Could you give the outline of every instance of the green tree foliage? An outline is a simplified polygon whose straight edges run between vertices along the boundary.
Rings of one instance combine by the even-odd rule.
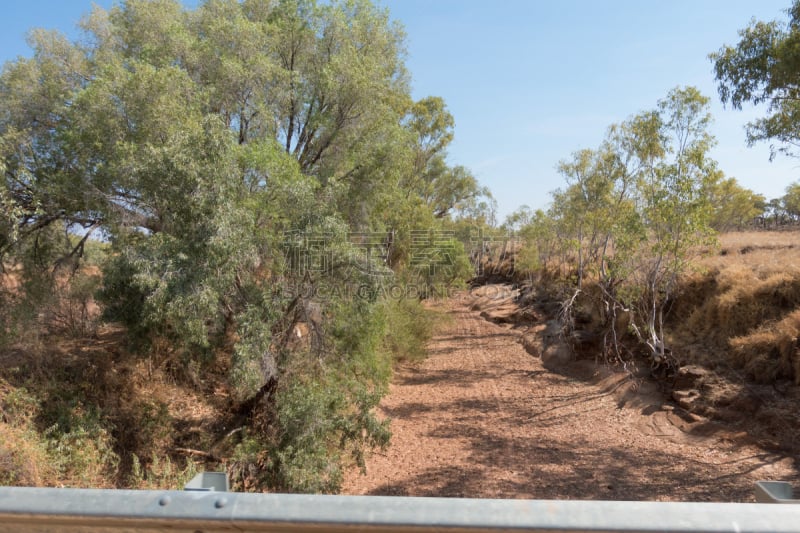
[[[711,209],[706,191],[717,164],[707,156],[714,140],[707,130],[711,117],[708,111],[708,100],[693,87],[672,90],[666,98],[659,102],[660,131],[664,144],[664,157],[645,172],[638,188],[642,219],[647,232],[646,244],[651,250],[638,258],[639,267],[633,271],[640,281],[635,285],[645,288],[638,313],[646,317],[647,344],[658,358],[664,359],[666,350],[663,325],[665,308],[673,295],[679,276],[688,266],[691,248],[708,240],[711,235],[710,221]]]
[[[726,45],[708,57],[713,61],[720,97],[724,103],[729,103],[735,108],[740,109],[744,103],[761,104],[768,104],[768,113],[766,117],[751,122],[747,128],[748,143],[752,144],[764,140],[775,140],[777,144],[771,146],[772,156],[780,152],[792,155],[800,140],[800,39],[800,2],[794,1],[788,11],[789,21],[754,21],[746,28],[739,31],[740,41],[734,46]]]
[[[302,491],[336,491],[347,456],[361,463],[366,448],[387,443],[388,429],[372,413],[386,387],[391,356],[383,339],[387,309],[379,286],[386,281],[455,282],[469,273],[464,247],[452,237],[434,238],[422,261],[413,237],[421,231],[437,236],[455,212],[486,194],[467,169],[446,163],[446,148],[453,135],[453,119],[440,97],[411,101],[404,57],[404,31],[368,0],[348,0],[320,3],[310,0],[207,0],[191,11],[176,0],[129,0],[107,11],[97,8],[82,21],[83,39],[73,43],[56,33],[35,30],[29,39],[35,56],[6,64],[0,77],[0,264],[22,264],[28,277],[51,276],[60,265],[77,263],[92,232],[110,242],[101,292],[106,319],[122,322],[143,349],[156,340],[189,366],[229,360],[229,382],[237,413],[254,417],[250,434],[269,455],[262,481],[274,488]],[[386,252],[365,257],[363,243],[352,237],[354,231],[383,235],[379,248]],[[308,332],[301,344],[291,339],[300,330]]]
[[[529,225],[533,219],[534,213],[529,206],[524,204],[507,216],[501,227],[506,231],[512,232],[517,231]]]
[[[710,226],[714,212],[710,203],[709,190],[719,186],[720,174],[707,154],[714,142],[707,130],[710,118],[707,99],[693,87],[673,89],[655,110],[641,113],[623,123],[610,127],[605,140],[597,150],[580,150],[558,166],[567,183],[567,188],[554,192],[551,206],[547,213],[538,212],[522,231],[534,253],[526,252],[525,261],[542,269],[557,269],[558,275],[567,274],[575,284],[565,301],[564,323],[569,331],[574,326],[573,317],[580,301],[588,301],[605,329],[605,345],[617,356],[621,355],[617,338],[625,332],[616,330],[621,313],[631,317],[629,324],[642,343],[647,345],[655,362],[664,361],[667,353],[663,326],[665,310],[676,287],[678,276],[686,270],[692,247],[708,241],[712,234]],[[588,281],[597,289],[591,294],[585,292]]]
[[[800,181],[787,186],[786,193],[781,200],[782,207],[786,214],[796,220],[800,220]]]
[[[414,165],[409,174],[406,189],[416,192],[427,208],[433,212],[435,217],[442,218],[446,216],[469,200],[475,198],[481,194],[477,181],[464,166],[449,167],[446,162],[446,149],[453,138],[454,119],[447,109],[443,100],[438,97],[427,97],[415,103],[407,120],[407,125],[414,137]]]
[[[765,197],[741,186],[735,178],[725,178],[720,172],[718,179],[713,180],[708,189],[709,198],[713,211],[711,225],[716,231],[721,232],[736,230],[740,230],[752,224],[755,218],[763,215],[768,207]]]

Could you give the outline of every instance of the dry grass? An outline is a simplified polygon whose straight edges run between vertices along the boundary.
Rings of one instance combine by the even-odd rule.
[[[48,336],[41,346],[34,348],[21,341],[14,347],[0,351],[0,484],[46,486],[179,489],[197,469],[196,457],[186,450],[211,450],[228,422],[222,416],[229,402],[228,393],[220,388],[222,370],[205,374],[207,379],[199,385],[177,370],[180,363],[169,357],[138,357],[125,351],[125,337],[122,328],[105,326],[92,337]]]
[[[734,266],[746,267],[757,277],[761,279],[776,273],[785,273],[795,277],[800,275],[800,231],[782,231],[780,232],[734,232],[722,234],[719,239],[720,243],[719,250],[711,252],[699,262],[702,267],[721,270]]]
[[[783,248],[800,247],[800,230],[795,229],[790,231],[752,231],[730,232],[721,234],[719,239],[722,249],[726,248],[739,249],[752,246],[766,248]]]
[[[23,280],[19,268],[7,265],[0,275],[0,470],[0,485],[10,485],[179,489],[206,456],[194,452],[211,450],[232,427],[222,414],[228,412],[231,403],[225,383],[228,369],[219,357],[208,363],[209,368],[198,369],[155,342],[150,356],[138,356],[127,351],[127,337],[123,327],[99,324],[100,309],[93,298],[101,277],[98,267],[89,264],[77,272],[59,271],[55,277],[43,280],[41,295],[33,304],[21,297]]]
[[[23,486],[38,486],[54,484],[58,477],[52,468],[46,445],[39,437],[37,433],[28,429],[11,426],[0,421],[0,433],[3,437],[0,441],[0,485]]]
[[[23,389],[18,389],[0,377],[0,485],[37,486],[53,481],[54,477],[48,456],[46,444],[32,428],[32,421],[37,409],[36,401]]]
[[[719,249],[710,251],[698,263],[699,269],[685,280],[675,324],[675,337],[684,343],[702,346],[703,350],[694,350],[693,362],[717,364],[727,363],[744,370],[748,377],[760,383],[769,383],[779,379],[790,379],[800,385],[800,251],[800,232],[736,232],[721,235]]]
[[[800,332],[800,306],[778,322],[768,322],[745,335],[734,337],[730,340],[731,352],[731,357],[734,363],[742,367],[759,382],[766,383],[783,378],[794,379],[796,383],[800,384],[800,345],[798,341],[798,332]]]

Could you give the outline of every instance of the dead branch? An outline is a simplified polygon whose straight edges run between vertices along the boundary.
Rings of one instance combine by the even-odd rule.
[[[172,450],[178,453],[181,453],[192,456],[204,457],[207,461],[220,462],[221,458],[212,453],[194,449],[178,447]]]

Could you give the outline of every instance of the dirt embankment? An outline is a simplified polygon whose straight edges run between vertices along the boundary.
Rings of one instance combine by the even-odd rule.
[[[429,344],[429,358],[420,364],[397,369],[390,393],[381,404],[382,414],[392,418],[393,443],[387,451],[375,454],[368,460],[366,476],[354,471],[347,477],[344,492],[350,494],[517,498],[718,501],[752,501],[753,483],[761,479],[785,480],[800,486],[800,458],[766,450],[738,426],[694,416],[673,402],[651,382],[612,372],[587,361],[573,362],[556,343],[548,343],[548,323],[540,321],[535,334],[523,335],[525,329],[499,321],[512,310],[499,308],[513,296],[511,289],[492,287],[439,304],[451,318]]]

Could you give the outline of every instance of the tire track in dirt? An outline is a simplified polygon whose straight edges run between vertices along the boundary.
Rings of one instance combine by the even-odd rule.
[[[346,476],[343,493],[350,494],[504,498],[726,501],[752,501],[753,483],[760,479],[800,481],[795,459],[762,450],[720,426],[709,428],[700,436],[683,434],[676,414],[650,407],[622,407],[611,389],[598,386],[586,365],[572,365],[553,372],[544,367],[541,360],[528,354],[519,343],[519,331],[486,321],[469,308],[468,298],[445,302],[446,311],[452,318],[429,343],[429,358],[418,365],[397,369],[389,393],[380,406],[380,414],[392,418],[392,444],[387,451],[374,453],[367,461],[367,475],[354,471]]]

